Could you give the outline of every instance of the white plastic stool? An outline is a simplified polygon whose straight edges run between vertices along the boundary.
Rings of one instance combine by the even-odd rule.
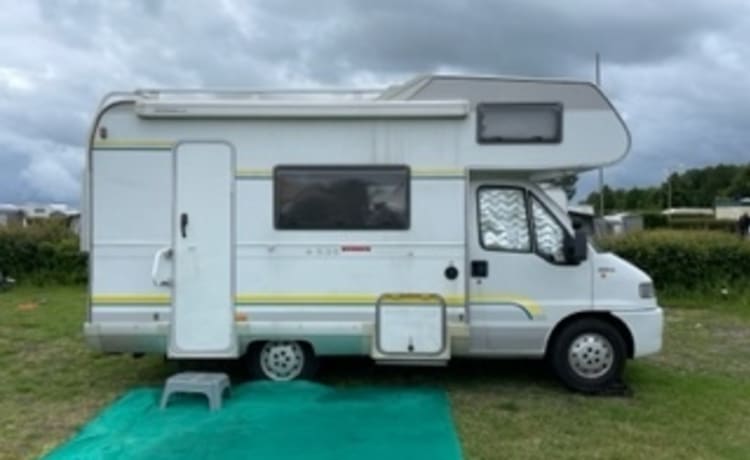
[[[222,404],[222,399],[225,390],[230,391],[230,382],[228,376],[223,373],[197,372],[182,372],[169,377],[166,381],[161,400],[160,407],[162,409],[166,408],[171,395],[175,393],[197,393],[204,394],[208,399],[210,411],[221,409]]]

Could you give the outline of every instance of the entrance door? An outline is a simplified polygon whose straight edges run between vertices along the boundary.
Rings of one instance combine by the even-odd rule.
[[[591,265],[588,260],[576,265],[566,263],[563,256],[563,235],[570,232],[563,213],[542,190],[523,182],[503,181],[492,177],[475,174],[471,176],[467,206],[469,266],[469,315],[471,335],[471,352],[478,354],[537,356],[544,352],[545,340],[552,327],[562,318],[577,311],[590,309],[592,305],[592,278]]]
[[[171,326],[168,355],[177,358],[225,358],[238,356],[238,347],[234,319],[234,233],[233,229],[234,201],[234,152],[229,144],[214,142],[184,142],[176,147],[174,157],[175,190],[174,195],[173,238],[174,261]]]

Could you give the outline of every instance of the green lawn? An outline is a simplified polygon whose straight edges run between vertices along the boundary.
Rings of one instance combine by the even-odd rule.
[[[626,377],[635,394],[628,398],[586,397],[565,392],[538,362],[463,361],[446,368],[379,368],[364,360],[334,360],[325,362],[321,370],[323,382],[339,385],[376,384],[408,384],[442,386],[448,390],[467,459],[522,458],[645,458],[649,459],[750,458],[750,315],[727,306],[720,306],[711,311],[696,308],[668,310],[665,350],[661,355],[629,364]],[[160,384],[175,368],[157,356],[135,360],[127,356],[102,356],[85,348],[81,335],[85,297],[83,289],[65,287],[43,288],[21,287],[0,294],[0,458],[35,458],[61,442],[123,391],[138,385]]]

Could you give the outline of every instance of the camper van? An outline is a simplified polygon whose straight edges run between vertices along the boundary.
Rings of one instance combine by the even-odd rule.
[[[164,354],[171,359],[241,359],[252,375],[277,381],[311,377],[319,357],[361,355],[387,365],[444,365],[452,358],[546,358],[565,386],[585,393],[605,389],[619,378],[628,359],[659,352],[662,341],[662,314],[649,276],[622,258],[592,248],[583,232],[575,231],[565,210],[545,190],[544,183],[561,175],[578,173],[618,162],[629,152],[630,135],[621,117],[597,86],[587,82],[519,78],[429,75],[379,90],[263,91],[145,90],[107,95],[97,110],[90,135],[84,183],[82,248],[90,254],[90,297],[84,335],[91,346],[104,352]]]

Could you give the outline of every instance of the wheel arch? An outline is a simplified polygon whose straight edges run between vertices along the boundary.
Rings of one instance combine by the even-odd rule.
[[[244,355],[247,355],[253,348],[258,347],[262,347],[266,342],[275,341],[291,341],[300,343],[304,347],[308,348],[311,352],[317,356],[316,350],[314,346],[311,341],[305,339],[299,338],[286,338],[282,339],[278,338],[255,338],[250,340],[244,348]]]
[[[608,311],[586,311],[572,314],[559,321],[551,330],[545,340],[545,356],[549,356],[550,348],[555,341],[557,337],[567,326],[580,320],[592,318],[604,321],[616,328],[621,335],[626,344],[627,358],[633,358],[635,348],[633,335],[625,323],[619,318]]]

